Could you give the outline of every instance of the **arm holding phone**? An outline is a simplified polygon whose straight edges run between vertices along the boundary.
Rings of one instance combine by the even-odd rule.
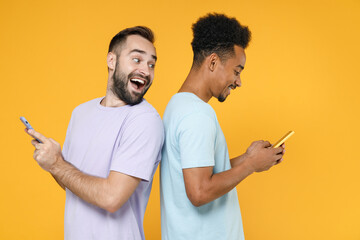
[[[21,122],[26,126],[25,132],[26,132],[27,134],[29,129],[33,129],[33,128],[30,124],[25,117],[20,117]],[[54,175],[52,175],[57,183],[59,184],[61,188],[65,190],[65,186],[57,179],[56,178]],[[39,139],[35,138],[34,143],[31,143],[35,146],[34,144],[37,142],[38,143],[42,143]]]
[[[265,148],[282,148],[282,150],[281,154],[283,155],[285,152],[285,143],[283,143],[295,133],[294,131],[290,131],[286,134],[275,143],[276,144],[271,145],[269,142],[265,141],[257,141],[252,143],[245,154],[239,156],[232,159],[231,158],[231,163],[232,167],[234,167],[242,163],[246,158],[246,153],[249,153],[249,150],[254,148],[253,144],[254,145],[262,144],[260,143],[263,142],[266,144]],[[274,165],[278,164],[283,161],[283,158],[279,159],[278,159]]]
[[[270,147],[273,146],[267,141],[259,140],[261,141],[256,141],[254,142],[250,145],[245,153],[237,157],[230,159],[230,161],[232,168],[238,165],[243,164],[244,160],[251,164],[250,165],[250,166],[254,166],[254,171],[257,172],[265,171],[272,167],[274,165],[278,164],[283,161],[283,156],[285,152],[285,144],[283,144],[276,150]],[[267,161],[265,155],[267,155],[271,156],[273,154],[277,155],[281,158],[277,158],[275,162]],[[258,155],[260,156],[253,157],[256,155],[254,154]]]
[[[257,141],[252,143],[244,154],[231,160],[231,169],[214,174],[213,167],[200,167],[183,169],[183,174],[187,196],[194,206],[200,206],[208,203],[222,196],[231,190],[243,180],[254,172],[259,172],[268,170],[273,166],[279,163],[282,158],[284,149],[283,147],[275,148],[270,148],[271,144],[266,141]]]
[[[26,132],[31,136],[41,141],[41,143],[35,140],[31,142],[35,149],[33,157],[44,170],[52,174],[60,186],[64,186],[82,199],[86,201],[110,212],[114,212],[120,208],[129,198],[140,182],[140,178],[133,177],[119,172],[111,171],[107,178],[96,177],[85,174],[63,159],[60,144],[51,138],[47,138],[33,129],[27,129]]]

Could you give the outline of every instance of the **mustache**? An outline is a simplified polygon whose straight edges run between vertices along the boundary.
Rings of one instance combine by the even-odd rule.
[[[147,86],[150,82],[150,76],[146,76],[138,73],[130,73],[128,76],[129,81],[131,78],[138,77],[146,80],[146,84]]]

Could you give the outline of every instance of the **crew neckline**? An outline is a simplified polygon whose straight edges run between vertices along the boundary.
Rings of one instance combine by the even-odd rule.
[[[97,107],[101,110],[106,111],[113,111],[124,107],[128,107],[131,106],[127,104],[123,106],[117,107],[108,107],[101,105],[101,102],[105,97],[106,96],[102,97],[96,99],[97,103]]]

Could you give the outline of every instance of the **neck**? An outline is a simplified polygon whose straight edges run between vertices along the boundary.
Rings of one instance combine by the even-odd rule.
[[[186,79],[181,87],[178,92],[189,92],[194,94],[199,97],[199,98],[205,102],[207,102],[211,99],[212,95],[211,91],[210,90],[208,82],[208,78],[205,71],[204,70],[202,65],[201,67],[197,68],[192,67]]]
[[[100,104],[103,106],[108,107],[118,107],[125,106],[126,104],[125,102],[120,99],[114,94],[112,88],[111,90],[111,85],[109,80],[108,83],[108,84],[105,97],[102,100]]]

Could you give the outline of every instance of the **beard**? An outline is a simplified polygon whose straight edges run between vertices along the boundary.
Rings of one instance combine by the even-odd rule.
[[[218,97],[219,98],[217,98],[219,102],[224,102],[229,95],[230,94],[226,94],[226,90],[227,92],[226,88]],[[232,89],[229,91],[234,90],[236,89],[236,86],[235,85],[231,85],[227,87]]]
[[[225,96],[221,95],[218,97],[218,101],[220,102],[224,102],[226,98]]]
[[[219,102],[224,102],[226,100],[227,96],[226,97],[224,91],[223,93],[219,95],[217,99],[218,99]]]
[[[121,100],[127,104],[132,106],[140,103],[143,99],[143,97],[149,88],[151,84],[150,81],[149,76],[144,76],[132,72],[128,76],[118,68],[118,63],[117,61],[113,77],[113,85],[112,90],[115,95]],[[145,78],[147,81],[146,85],[141,93],[135,92],[131,93],[128,89],[128,85],[130,81],[131,77],[132,78],[136,76],[138,76],[142,78]]]

